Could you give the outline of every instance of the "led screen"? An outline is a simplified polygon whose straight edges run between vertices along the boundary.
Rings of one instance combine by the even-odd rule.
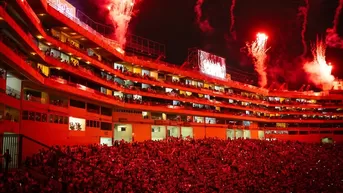
[[[199,50],[198,55],[199,53],[199,64],[200,72],[204,74],[218,78],[225,79],[226,77],[226,65],[225,58],[219,57],[215,55],[202,51]]]
[[[64,0],[48,0],[48,3],[60,12],[64,14],[66,16],[71,18],[76,17],[76,8],[71,4],[68,1]]]

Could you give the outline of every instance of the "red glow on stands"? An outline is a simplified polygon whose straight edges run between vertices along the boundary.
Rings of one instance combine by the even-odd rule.
[[[333,68],[331,64],[326,62],[326,55],[325,57],[326,50],[326,46],[324,42],[318,39],[317,40],[316,45],[313,47],[312,52],[314,59],[310,62],[306,62],[304,65],[304,70],[309,74],[309,78],[312,82],[318,86],[323,88],[332,86],[333,82],[336,78],[331,74]]]
[[[266,86],[267,84],[267,79],[266,66],[265,61],[266,63],[267,56],[266,52],[268,51],[267,44],[268,36],[264,33],[257,33],[255,41],[251,43],[247,43],[246,45],[248,49],[249,55],[253,57],[256,71],[259,75],[259,84],[262,88]]]
[[[107,8],[109,11],[109,16],[111,21],[112,21],[115,32],[114,33],[116,41],[120,44],[121,47],[124,47],[126,43],[126,36],[129,23],[130,22],[135,0],[110,0],[108,6],[107,4]]]

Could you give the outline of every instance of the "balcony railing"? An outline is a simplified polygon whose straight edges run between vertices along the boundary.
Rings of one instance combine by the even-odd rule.
[[[55,1],[51,0],[47,0],[48,4],[52,7],[66,16],[91,33],[102,39],[105,43],[112,45],[116,48],[121,46],[117,42],[107,37],[115,31],[113,27],[102,24],[95,21],[90,18],[85,14],[79,10],[76,11],[76,16],[72,15],[65,11],[61,11]],[[127,43],[125,49],[130,52],[133,52],[139,54],[143,54],[152,57],[157,57],[161,56],[165,57],[165,45],[133,34],[127,34]]]

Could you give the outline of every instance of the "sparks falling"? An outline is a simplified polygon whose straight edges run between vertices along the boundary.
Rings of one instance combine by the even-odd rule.
[[[126,35],[129,23],[131,19],[131,16],[135,1],[136,0],[109,0],[107,7],[109,11],[110,20],[113,22],[115,38],[123,49],[126,43]]]
[[[232,36],[235,41],[236,39],[236,33],[234,28],[235,26],[235,18],[234,11],[236,4],[236,0],[232,0],[232,3],[230,9],[231,21],[230,30],[231,36]]]
[[[204,0],[199,0],[196,2],[196,6],[195,6],[194,10],[196,14],[196,22],[198,25],[201,31],[204,32],[210,33],[213,32],[214,29],[213,28],[210,24],[208,20],[209,19],[202,20],[202,6],[204,2]]]
[[[327,28],[326,41],[327,46],[331,47],[340,48],[342,49],[343,47],[343,39],[341,38],[340,37],[337,32],[337,28],[339,23],[339,19],[343,6],[343,0],[339,0],[339,4],[335,12],[335,14],[333,22],[333,27],[328,29]]]
[[[313,47],[312,51],[313,57],[313,61],[305,63],[304,66],[304,70],[308,73],[310,81],[317,85],[319,87],[323,88],[332,86],[333,82],[335,79],[333,75],[331,74],[332,70],[332,66],[327,63],[325,54],[326,52],[326,47],[325,43],[321,40],[317,38],[316,44]]]
[[[267,58],[267,54],[266,54],[269,48],[266,47],[267,45],[268,36],[266,34],[262,33],[258,33],[255,41],[251,43],[247,43],[246,45],[248,49],[249,55],[253,56],[255,68],[256,71],[259,75],[259,84],[263,89],[267,84],[267,78],[266,67],[265,63]]]
[[[307,28],[308,16],[309,7],[309,3],[308,0],[304,0],[305,2],[305,6],[300,7],[299,10],[299,14],[304,17],[303,18],[302,29],[301,34],[303,49],[302,57],[305,57],[307,53],[307,45],[305,37],[306,32]]]

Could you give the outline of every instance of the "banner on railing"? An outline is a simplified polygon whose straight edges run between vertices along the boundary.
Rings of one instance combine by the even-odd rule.
[[[51,6],[52,3],[53,7],[54,7],[60,12],[65,14],[66,16],[71,17],[69,16],[76,17],[76,8],[68,2],[65,0],[48,0],[48,2]]]
[[[86,121],[86,120],[81,118],[69,117],[69,130],[74,131],[85,131]]]

